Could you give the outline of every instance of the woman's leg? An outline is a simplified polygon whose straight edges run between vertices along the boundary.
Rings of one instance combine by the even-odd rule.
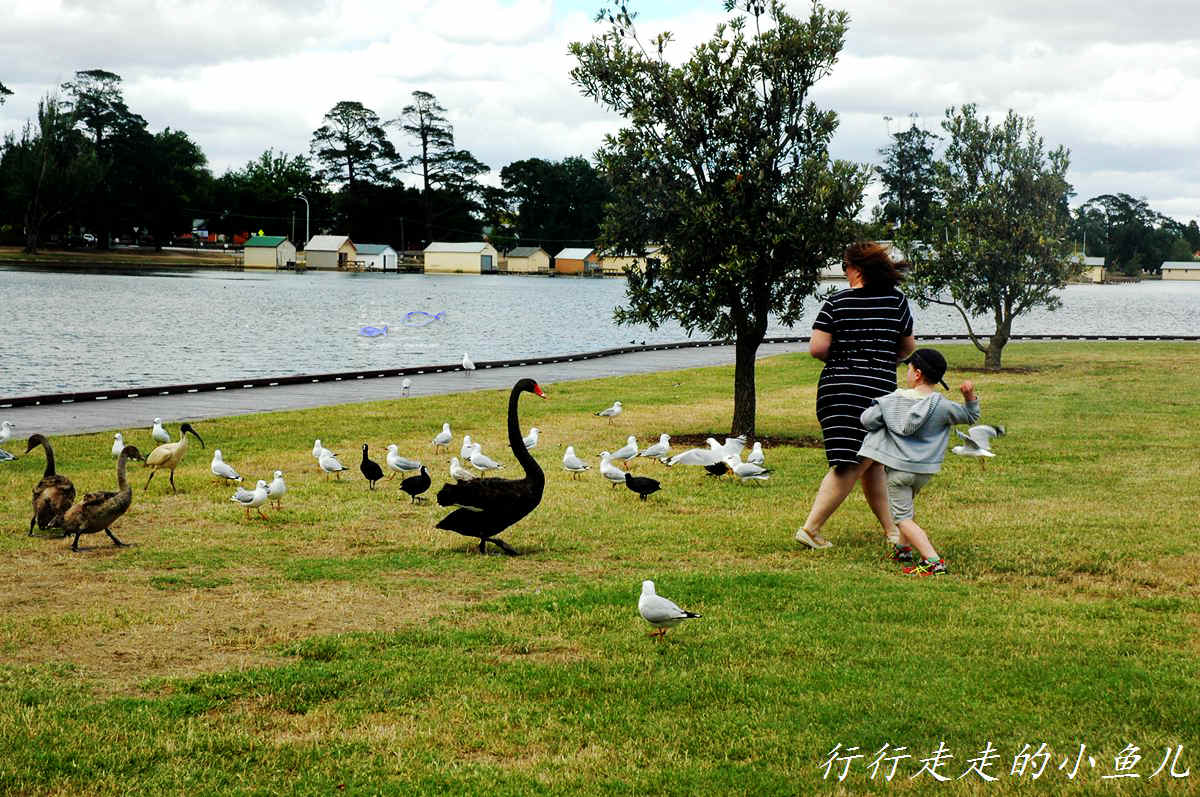
[[[865,460],[855,465],[841,465],[830,468],[822,481],[809,514],[803,527],[816,542],[820,543],[824,541],[820,536],[820,532],[825,522],[841,504],[850,492],[862,473],[872,464],[872,460]],[[884,492],[886,502],[886,486]]]
[[[872,462],[861,477],[861,484],[864,495],[871,509],[880,523],[883,531],[892,544],[901,544],[900,530],[893,519],[889,503],[886,474],[884,466],[877,462]]]

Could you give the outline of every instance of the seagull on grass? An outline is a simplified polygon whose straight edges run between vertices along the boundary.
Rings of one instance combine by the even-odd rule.
[[[572,479],[590,468],[588,464],[577,456],[573,446],[568,446],[562,460],[564,470],[572,474]]]
[[[219,479],[228,481],[241,482],[243,478],[235,469],[223,460],[221,449],[216,449],[213,453],[213,457],[210,465],[210,469],[213,475]]]
[[[751,453],[747,456],[746,461],[753,464],[761,466],[765,466],[765,457],[762,448],[761,442],[754,442]]]
[[[442,424],[442,429],[432,440],[432,444],[435,448],[435,451],[447,448],[452,439],[450,424],[446,422]]]
[[[272,482],[268,486],[268,498],[274,505],[277,510],[282,510],[281,501],[287,490],[286,484],[283,478],[283,472],[279,470],[275,470]]]
[[[462,466],[457,457],[452,457],[450,464],[449,470],[451,477],[459,481],[468,481],[476,479],[478,477],[469,470]]]
[[[244,507],[246,519],[250,517],[249,512],[251,508],[256,509],[260,517],[268,519],[260,507],[268,501],[268,486],[264,480],[258,480],[255,488],[252,492],[239,489],[230,500]]]
[[[638,610],[642,617],[656,629],[649,636],[663,637],[668,629],[677,625],[687,619],[700,619],[701,615],[682,609],[672,601],[656,594],[654,582],[646,579],[642,584],[642,592],[638,602]]]
[[[769,475],[772,471],[761,466],[748,462],[742,462],[732,455],[726,457],[724,461],[734,475],[743,482],[750,480],[764,481],[768,479]]]
[[[660,434],[659,441],[656,443],[639,452],[638,456],[659,459],[661,460],[669,455],[670,451],[670,447],[669,443],[670,437],[668,434]]]
[[[608,418],[609,422],[610,422],[623,411],[622,402],[618,401],[614,401],[613,405],[603,410],[594,413],[596,416]]]
[[[603,477],[610,481],[612,487],[625,483],[625,478],[626,472],[615,466],[611,462],[611,454],[607,451],[603,451],[600,456],[600,472]]]
[[[966,435],[955,428],[956,435],[964,441],[964,445],[956,446],[951,449],[952,453],[961,456],[974,457],[978,458],[982,469],[984,465],[984,459],[996,456],[991,450],[991,441],[996,437],[1005,435],[1005,426],[977,425],[969,428]]]

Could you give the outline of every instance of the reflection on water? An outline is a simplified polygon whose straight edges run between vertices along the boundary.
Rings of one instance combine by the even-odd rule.
[[[625,280],[529,277],[308,272],[301,274],[169,269],[128,273],[0,268],[0,303],[4,310],[4,340],[0,350],[0,395],[9,396],[291,374],[456,363],[466,351],[477,361],[573,353],[643,342],[671,342],[689,338],[679,324],[670,320],[657,329],[615,326],[612,310],[624,301]],[[1059,312],[1037,311],[1017,319],[1015,334],[1200,334],[1200,283],[1148,282],[1132,285],[1067,287]],[[918,336],[965,333],[962,319],[951,307],[913,308]],[[772,324],[768,336],[806,335],[819,302],[813,298],[795,329]],[[443,319],[420,327],[403,323],[409,312],[444,313]],[[389,335],[371,338],[357,334],[361,326],[389,325]],[[977,318],[976,331],[990,330],[991,321]]]

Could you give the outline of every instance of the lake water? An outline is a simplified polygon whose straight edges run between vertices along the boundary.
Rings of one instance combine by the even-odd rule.
[[[575,353],[637,343],[674,342],[689,338],[676,322],[668,322],[655,331],[645,327],[617,327],[612,320],[613,309],[624,301],[625,280],[533,277],[311,272],[245,272],[171,269],[130,273],[64,272],[0,267],[0,305],[5,313],[3,343],[0,347],[0,397],[295,374],[456,363],[466,351],[477,361]],[[1200,334],[1200,283],[1154,281],[1128,285],[1070,286],[1063,291],[1064,308],[1054,314],[1038,310],[1016,320],[1014,334]],[[913,304],[917,335],[962,334],[966,329],[954,310],[938,306],[922,309]],[[795,329],[772,323],[768,336],[807,335],[819,301],[812,299]],[[368,338],[357,333],[363,325],[390,326],[387,337]],[[410,312],[445,313],[442,319],[418,327],[430,317]],[[979,319],[977,331],[991,330],[990,322]]]

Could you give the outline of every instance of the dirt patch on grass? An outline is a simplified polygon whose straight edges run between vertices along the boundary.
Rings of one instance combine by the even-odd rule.
[[[823,441],[819,437],[807,435],[798,436],[758,436],[748,442],[747,449],[755,442],[761,442],[764,448],[771,448],[783,446],[802,448],[823,448]],[[723,442],[728,433],[721,432],[703,432],[705,433],[672,435],[670,442],[674,451],[694,447],[707,448],[707,438],[711,437]]]

